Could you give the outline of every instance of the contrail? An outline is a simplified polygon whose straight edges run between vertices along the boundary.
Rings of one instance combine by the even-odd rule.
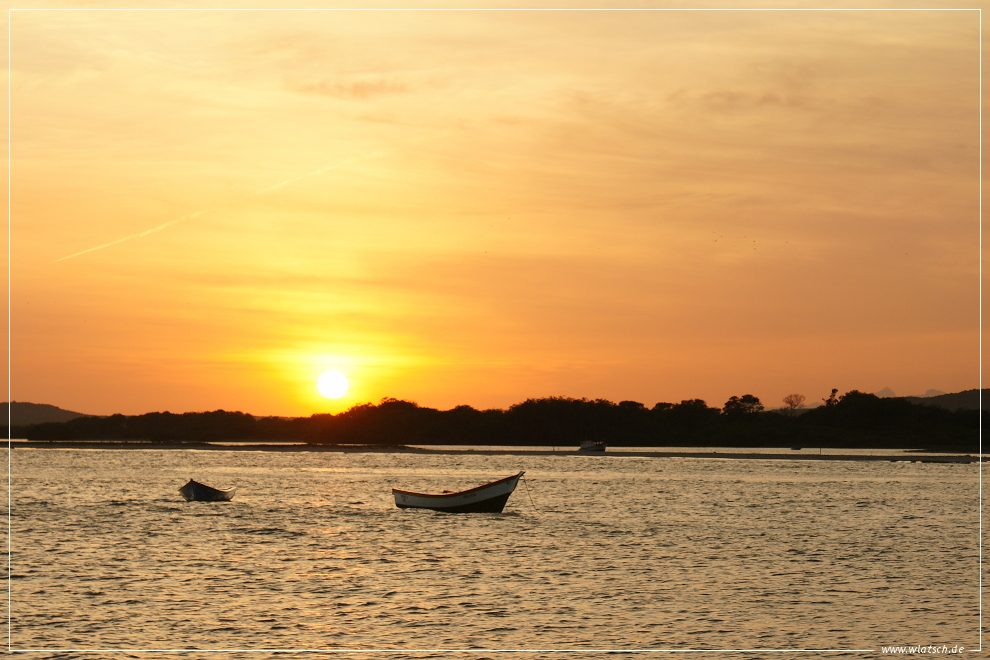
[[[126,236],[110,242],[84,250],[56,259],[52,264],[125,242],[132,239],[139,238],[161,231],[171,226],[197,217],[207,213],[210,209],[202,209],[133,235]],[[245,199],[269,193],[282,187],[305,178],[321,174],[361,160],[373,158],[385,152],[380,150],[359,156],[351,157],[334,164],[294,177],[290,178],[258,191],[245,195]]]
[[[318,175],[326,172],[360,160],[372,158],[382,154],[384,151],[376,151],[368,154],[349,158],[332,165],[282,181],[264,189],[255,192],[250,195],[256,196],[268,193],[289,184],[311,176]]]
[[[143,237],[162,230],[177,223],[197,217],[207,211],[201,210],[190,214],[187,216],[170,221],[156,227],[97,246],[54,260],[52,263],[54,263],[78,256],[124,242],[131,239]]]

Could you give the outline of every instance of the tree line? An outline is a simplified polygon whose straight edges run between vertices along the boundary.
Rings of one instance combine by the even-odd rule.
[[[63,423],[47,423],[12,428],[12,437],[34,440],[147,440],[161,442],[250,441],[283,440],[320,444],[367,444],[384,445],[417,444],[575,446],[586,440],[601,441],[617,446],[725,446],[896,447],[976,451],[982,411],[944,409],[852,390],[840,397],[835,389],[820,407],[803,410],[803,395],[788,395],[781,410],[766,411],[759,398],[749,394],[731,397],[720,409],[697,398],[675,403],[658,403],[651,408],[639,402],[563,397],[532,398],[504,409],[479,410],[465,404],[445,411],[394,398],[355,406],[338,414],[317,414],[303,418],[256,417],[242,412],[218,411],[176,414],[164,411],[132,416],[80,417]]]

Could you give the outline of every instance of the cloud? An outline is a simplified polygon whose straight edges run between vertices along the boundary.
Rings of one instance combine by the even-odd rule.
[[[752,92],[737,90],[725,89],[701,94],[699,100],[703,107],[716,112],[736,112],[746,110],[757,110],[772,106],[792,108],[797,107],[809,108],[812,104],[810,99],[806,96],[783,94],[771,91],[761,92]]]
[[[301,93],[328,96],[337,98],[363,100],[373,97],[406,93],[410,91],[409,86],[403,82],[383,77],[359,77],[350,79],[330,80],[324,80],[312,83],[298,84],[291,86],[293,90]]]

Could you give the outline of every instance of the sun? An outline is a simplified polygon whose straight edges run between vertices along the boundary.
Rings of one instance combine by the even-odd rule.
[[[331,370],[320,375],[317,381],[317,388],[321,395],[329,399],[337,399],[343,396],[348,391],[349,383],[345,375],[339,371]]]

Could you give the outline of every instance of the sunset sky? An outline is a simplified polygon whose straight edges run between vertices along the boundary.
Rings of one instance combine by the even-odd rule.
[[[979,12],[972,11],[341,12],[337,11],[16,11],[10,13],[11,397],[92,414],[239,410],[256,414],[309,415],[394,396],[445,410],[462,403],[485,409],[550,395],[655,402],[700,398],[720,408],[730,396],[752,393],[772,408],[794,391],[817,403],[833,388],[914,395],[932,388],[950,392],[979,387]],[[330,368],[346,373],[352,389],[333,402],[316,392],[316,378]]]

